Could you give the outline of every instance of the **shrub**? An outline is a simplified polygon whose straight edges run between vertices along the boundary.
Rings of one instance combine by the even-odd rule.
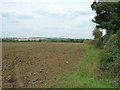
[[[104,74],[106,77],[106,74],[108,78],[108,74],[109,76],[110,77],[114,78],[118,76],[118,68],[119,64],[118,61],[119,63],[118,54],[118,39],[117,34],[113,34],[115,35],[111,35],[105,44],[101,53],[100,57],[101,69],[105,72]]]
[[[104,49],[103,48],[105,44],[109,38],[109,36],[107,35],[102,36],[101,38],[93,40],[93,45],[94,45],[98,48]]]

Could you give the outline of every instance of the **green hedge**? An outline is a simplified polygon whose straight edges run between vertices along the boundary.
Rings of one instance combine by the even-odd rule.
[[[105,44],[101,53],[100,56],[101,69],[104,71],[104,75],[107,77],[113,78],[117,80],[116,78],[118,78],[118,73],[119,67],[118,69],[119,64],[118,61],[119,63],[118,54],[118,49],[119,51],[118,46],[118,38],[117,34],[113,34],[115,35],[111,35]],[[117,84],[117,81],[116,82]]]

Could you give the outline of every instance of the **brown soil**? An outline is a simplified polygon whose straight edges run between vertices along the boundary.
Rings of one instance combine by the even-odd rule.
[[[3,45],[2,49],[3,49],[2,61],[3,81],[2,79],[3,88],[12,88],[16,87],[33,88],[47,88],[52,87],[56,80],[62,75],[68,72],[70,72],[74,70],[75,69],[75,65],[79,62],[83,55],[84,49],[83,51],[83,46],[82,44],[74,43],[36,43],[32,42],[34,43],[3,43]]]

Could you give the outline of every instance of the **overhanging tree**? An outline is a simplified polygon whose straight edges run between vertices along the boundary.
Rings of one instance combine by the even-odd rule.
[[[112,34],[116,34],[119,29],[120,31],[120,2],[93,2],[92,6],[91,4],[92,10],[94,10],[95,11],[97,15],[95,17],[92,21],[96,23],[98,28],[106,29],[107,36],[108,35]]]

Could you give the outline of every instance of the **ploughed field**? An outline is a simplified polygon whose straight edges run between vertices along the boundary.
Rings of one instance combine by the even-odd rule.
[[[3,73],[2,82],[3,88],[12,88],[16,87],[33,88],[45,88],[54,87],[54,82],[55,84],[56,80],[60,78],[63,74],[74,71],[76,67],[75,67],[78,62],[82,59],[84,52],[83,45],[79,43],[38,43],[34,42],[30,43],[31,42],[25,43],[20,42],[18,43],[3,43],[2,50],[3,48],[2,57],[2,69]]]

